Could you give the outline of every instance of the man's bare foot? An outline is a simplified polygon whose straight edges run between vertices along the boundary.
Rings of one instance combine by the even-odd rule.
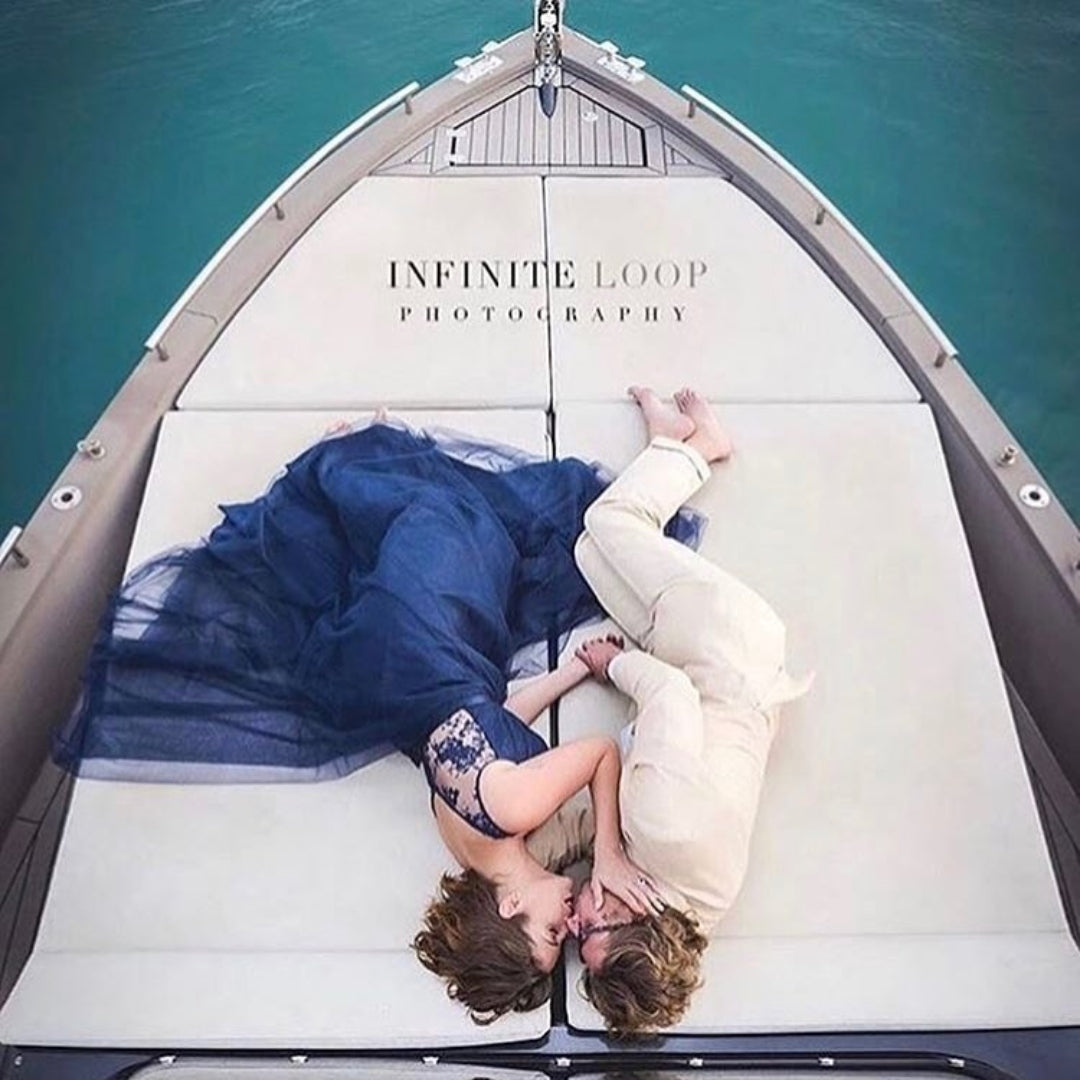
[[[695,422],[689,415],[685,415],[672,406],[663,403],[650,388],[639,386],[631,386],[628,390],[629,395],[635,400],[641,409],[647,424],[649,438],[664,436],[686,442],[695,432]]]
[[[682,414],[691,419],[695,427],[692,437],[686,440],[688,444],[694,446],[710,463],[723,461],[730,457],[734,449],[732,441],[721,425],[708,401],[691,388],[687,387],[675,393],[675,403]]]

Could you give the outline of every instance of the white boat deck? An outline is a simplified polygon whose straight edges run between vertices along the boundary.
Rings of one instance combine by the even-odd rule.
[[[788,710],[769,771],[747,886],[709,953],[708,980],[683,1028],[690,1033],[1044,1026],[1080,1023],[1080,956],[1068,932],[933,421],[881,339],[803,249],[749,198],[650,131],[648,117],[608,124],[609,99],[590,107],[579,84],[564,134],[580,158],[553,162],[552,142],[538,152],[516,90],[482,116],[454,119],[357,182],[286,255],[218,338],[163,427],[129,564],[211,529],[218,504],[258,495],[283,463],[320,435],[329,420],[384,403],[405,419],[442,423],[543,452],[583,456],[622,466],[644,440],[624,387],[639,380],[668,391],[689,381],[716,399],[733,427],[739,454],[699,497],[712,519],[704,551],[762,590],[788,623],[792,668],[820,673],[811,695]],[[419,774],[400,759],[321,785],[189,787],[78,781],[34,953],[0,1016],[0,1041],[17,1045],[350,1048],[456,1045],[538,1038],[551,1024],[548,1008],[477,1029],[406,948],[447,858],[432,828]],[[560,705],[560,737],[618,727],[626,709],[611,693],[585,686]],[[598,1018],[577,996],[572,960],[566,994],[571,1025],[593,1030]],[[547,259],[551,278],[509,285],[508,265]],[[464,285],[462,261],[475,272],[499,260],[500,286]],[[390,287],[410,259],[429,275],[427,287]],[[637,173],[559,176],[584,162]],[[556,262],[573,263],[573,286],[553,279]],[[544,177],[513,174],[535,164],[546,153]],[[437,260],[455,261],[436,288]]]

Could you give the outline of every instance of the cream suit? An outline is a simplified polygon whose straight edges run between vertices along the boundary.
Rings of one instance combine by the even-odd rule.
[[[811,679],[794,682],[785,671],[785,626],[764,599],[743,583],[683,545],[662,535],[665,523],[710,477],[709,465],[695,449],[674,440],[658,436],[586,512],[585,528],[575,551],[578,566],[606,610],[641,648],[618,655],[608,666],[611,682],[634,701],[634,716],[624,736],[619,802],[627,855],[654,878],[666,902],[696,915],[705,933],[711,931],[732,905],[743,881],[764,772],[781,705],[807,691]]]

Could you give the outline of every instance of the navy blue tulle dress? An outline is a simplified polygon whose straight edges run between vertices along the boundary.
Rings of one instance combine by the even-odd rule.
[[[551,644],[601,610],[574,564],[573,549],[585,510],[606,484],[597,468],[573,459],[547,462],[515,450],[445,434],[418,432],[394,423],[377,423],[355,432],[320,442],[295,459],[263,495],[249,503],[223,506],[224,519],[203,543],[166,552],[133,571],[112,599],[94,643],[79,702],[54,744],[54,758],[66,768],[89,776],[172,781],[296,780],[340,776],[395,749],[406,752],[429,773],[453,764],[462,732],[433,755],[428,737],[464,709],[494,755],[520,761],[544,749],[544,742],[504,708],[508,678],[546,669]],[[671,534],[690,541],[697,523],[685,516],[673,520]]]

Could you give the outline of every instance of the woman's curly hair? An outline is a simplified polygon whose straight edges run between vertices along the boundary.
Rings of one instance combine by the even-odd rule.
[[[411,946],[424,966],[447,981],[448,996],[463,1003],[476,1024],[486,1024],[511,1011],[528,1012],[548,1001],[552,992],[552,976],[539,968],[532,954],[532,943],[524,928],[525,914],[518,914],[508,919],[500,915],[494,885],[471,868],[458,876],[443,874],[438,895],[425,912],[423,929],[416,936]]]
[[[612,930],[605,959],[597,971],[584,973],[583,988],[586,997],[602,1015],[609,1030],[618,1037],[641,1036],[673,1025],[684,1015],[693,992],[701,986],[700,968],[702,955],[708,943],[693,918],[668,906],[662,913]]]

